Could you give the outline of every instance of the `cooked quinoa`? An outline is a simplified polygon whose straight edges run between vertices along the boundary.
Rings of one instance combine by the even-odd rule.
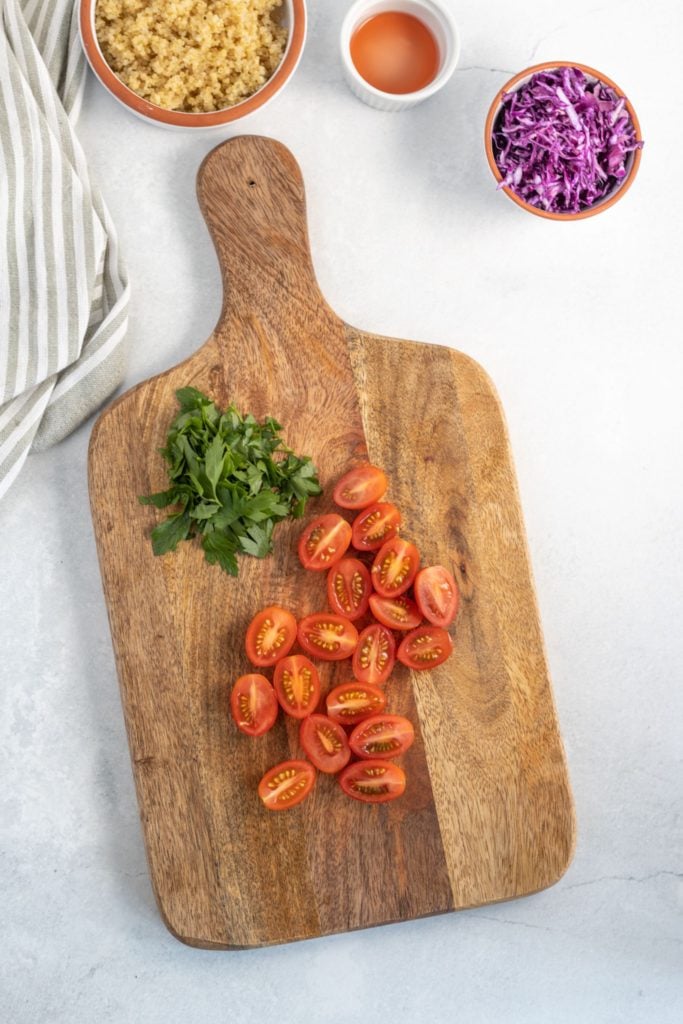
[[[96,0],[96,32],[104,58],[115,73],[131,90],[161,108],[191,112],[207,112],[226,108],[250,96],[268,80],[282,59],[288,32],[276,19],[283,0]]]

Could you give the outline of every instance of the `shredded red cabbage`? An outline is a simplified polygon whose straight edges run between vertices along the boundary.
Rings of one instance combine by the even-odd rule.
[[[492,140],[495,159],[503,178],[498,187],[508,187],[528,204],[554,213],[578,213],[612,193],[626,176],[628,155],[644,145],[638,138],[623,97],[619,97],[611,87],[599,81],[591,80],[579,69],[571,66],[536,72],[527,82],[514,91],[503,94],[502,105],[494,126]]]

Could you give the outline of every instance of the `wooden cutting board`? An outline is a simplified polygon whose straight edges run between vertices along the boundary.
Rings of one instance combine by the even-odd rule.
[[[380,337],[352,328],[335,315],[318,290],[308,246],[303,181],[289,150],[270,139],[240,136],[217,147],[204,161],[198,176],[199,201],[217,249],[226,296],[219,324],[207,342],[184,363],[132,389],[103,412],[93,430],[88,461],[91,505],[152,882],[164,921],[175,936],[194,946],[233,949],[300,939],[504,900],[536,891],[557,882],[571,859],[574,842],[573,807],[545,657],[509,446],[499,401],[486,374],[472,359],[448,348]],[[295,552],[300,523],[277,527],[275,555],[263,561],[243,557],[238,580],[205,563],[199,545],[188,543],[162,558],[153,557],[148,533],[162,514],[138,504],[136,496],[165,488],[165,466],[157,451],[177,410],[174,391],[191,384],[224,403],[281,421],[290,447],[314,457],[326,493],[309,506],[314,515],[331,509],[331,483],[348,467],[367,458],[387,469],[392,499],[403,510],[404,535],[417,541],[425,562],[451,566],[464,598],[455,633],[456,654],[434,672],[413,673],[399,666],[388,685],[390,709],[411,717],[417,740],[403,761],[410,782],[402,800],[374,807],[345,798],[334,778],[319,776],[312,796],[291,812],[267,813],[256,796],[256,785],[266,768],[297,752],[297,725],[281,718],[270,733],[256,741],[239,734],[228,713],[231,682],[248,669],[243,646],[244,629],[257,609],[276,602],[300,614],[325,607],[324,578],[301,570]],[[349,675],[339,664],[325,676],[330,686]]]

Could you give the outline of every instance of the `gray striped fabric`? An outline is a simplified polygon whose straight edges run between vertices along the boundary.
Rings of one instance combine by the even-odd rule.
[[[74,132],[85,81],[86,67],[78,35],[78,4],[71,0],[0,0],[0,499],[19,473],[29,451],[46,448],[65,437],[111,394],[123,377],[129,286],[118,252],[116,235],[103,200],[91,181],[83,153]]]

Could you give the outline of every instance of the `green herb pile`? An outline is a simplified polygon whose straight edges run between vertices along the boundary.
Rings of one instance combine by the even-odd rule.
[[[266,417],[261,424],[250,414],[242,417],[232,404],[223,412],[219,411],[212,400],[195,388],[187,387],[175,392],[181,409],[169,431],[165,448],[159,450],[167,462],[171,486],[168,490],[139,498],[139,502],[162,508],[180,506],[151,532],[155,556],[174,550],[179,542],[200,535],[206,559],[232,575],[238,575],[237,553],[263,558],[271,552],[273,529],[276,523],[290,516],[296,518],[303,515],[308,498],[321,493],[315,467],[309,457],[299,457],[286,447],[279,435],[282,428],[272,417]]]

